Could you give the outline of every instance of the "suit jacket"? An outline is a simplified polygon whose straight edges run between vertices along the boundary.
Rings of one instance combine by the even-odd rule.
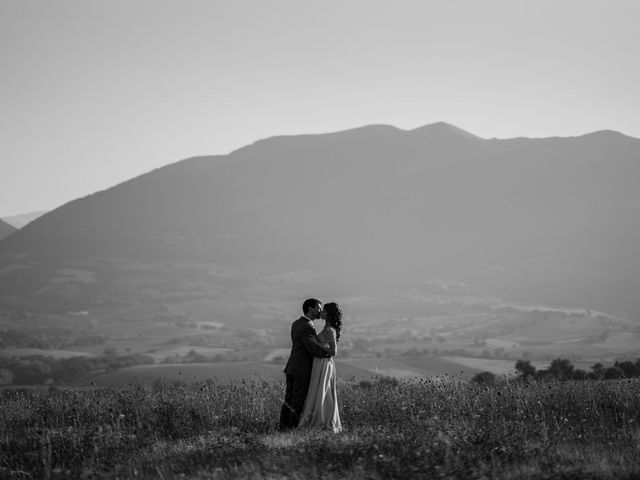
[[[312,321],[305,317],[301,317],[292,323],[291,330],[292,349],[287,363],[284,372],[289,375],[305,377],[310,377],[313,361],[313,357],[326,358],[331,356],[322,347],[316,336],[316,333]]]

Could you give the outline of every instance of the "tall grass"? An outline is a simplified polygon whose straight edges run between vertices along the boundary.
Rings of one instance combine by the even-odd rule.
[[[640,478],[640,382],[634,380],[549,383],[503,383],[489,387],[456,381],[380,382],[364,387],[342,381],[339,385],[339,405],[345,431],[337,435],[327,432],[306,432],[278,433],[275,428],[283,395],[283,384],[266,382],[240,382],[233,385],[161,383],[92,390],[4,391],[0,413],[0,478],[316,478],[320,479],[389,478]]]

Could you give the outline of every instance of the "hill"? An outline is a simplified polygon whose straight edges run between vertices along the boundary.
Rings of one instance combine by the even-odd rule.
[[[5,217],[2,219],[7,223],[18,229],[21,228],[32,221],[46,213],[46,211],[37,211]]]
[[[0,239],[7,237],[9,235],[17,230],[17,229],[8,223],[0,219]]]
[[[0,290],[19,296],[47,289],[40,307],[71,298],[95,299],[118,288],[119,281],[130,276],[133,265],[146,265],[144,288],[164,281],[168,291],[179,290],[186,277],[172,274],[178,266],[194,265],[201,269],[198,288],[216,295],[233,284],[233,294],[248,299],[257,280],[264,294],[284,301],[311,292],[335,297],[420,287],[433,278],[440,277],[473,284],[486,291],[516,299],[605,310],[634,315],[640,313],[640,300],[635,291],[640,279],[640,194],[634,183],[640,176],[640,140],[607,130],[570,138],[486,140],[441,122],[408,131],[381,124],[328,134],[272,137],[222,156],[196,157],[180,161],[63,206],[40,217],[0,243]]]

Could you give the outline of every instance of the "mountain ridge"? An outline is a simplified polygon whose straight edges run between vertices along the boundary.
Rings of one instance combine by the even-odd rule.
[[[318,133],[304,133],[281,135],[275,135],[263,138],[241,147],[233,151],[242,149],[259,142],[272,139],[282,139],[296,137],[314,137],[341,134],[348,134],[361,131],[385,131],[383,130],[407,133],[418,133],[434,131],[452,133],[481,140],[497,140],[502,141],[507,140],[528,139],[532,140],[555,139],[570,139],[602,134],[628,138],[634,140],[640,140],[640,138],[629,135],[613,129],[603,129],[591,131],[582,134],[561,136],[557,135],[537,137],[522,136],[510,137],[499,137],[484,138],[448,122],[442,121],[438,121],[411,128],[404,129],[391,124],[377,123],[367,124],[357,127],[340,130]]]
[[[269,137],[225,155],[198,156],[169,164],[105,190],[71,202],[41,217],[0,243],[0,269],[21,252],[28,252],[32,261],[60,265],[75,258],[109,256],[237,265],[268,263],[276,268],[317,271],[318,284],[358,285],[362,288],[403,288],[437,276],[462,279],[502,293],[584,305],[594,308],[640,311],[632,291],[633,282],[640,281],[640,226],[634,206],[640,204],[634,181],[640,175],[639,142],[606,132],[600,135],[554,139],[481,139],[443,122],[407,131],[381,124],[326,134]],[[23,270],[0,276],[0,286],[10,287],[14,278],[28,274]]]
[[[21,228],[32,221],[48,212],[43,210],[41,211],[35,211],[3,217],[2,220],[11,225],[17,229]]]
[[[17,231],[17,228],[2,219],[0,219],[0,240],[10,235],[16,231]]]

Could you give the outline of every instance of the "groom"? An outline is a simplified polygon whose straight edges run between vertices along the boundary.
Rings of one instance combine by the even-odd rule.
[[[320,318],[323,306],[319,300],[312,298],[306,300],[302,305],[303,315],[292,323],[291,330],[292,349],[284,371],[286,375],[286,386],[285,399],[281,411],[278,428],[283,431],[292,429],[298,426],[309,386],[312,366],[313,357],[325,358],[330,356],[322,347],[316,337],[316,333],[313,321]]]

